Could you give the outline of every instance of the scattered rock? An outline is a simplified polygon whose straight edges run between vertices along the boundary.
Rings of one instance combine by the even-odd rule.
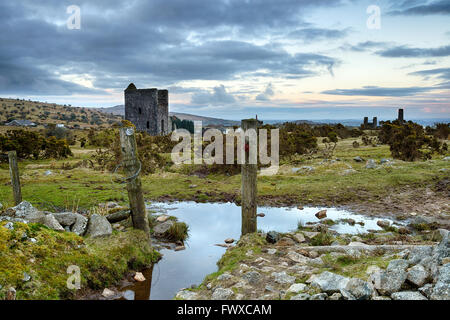
[[[271,248],[267,250],[267,253],[271,255],[274,255],[277,251],[277,249],[276,249]]]
[[[342,298],[342,294],[338,293],[335,293],[333,294],[327,299],[332,300],[341,300]]]
[[[362,162],[365,160],[359,156],[355,157],[353,160],[356,162]]]
[[[282,272],[274,272],[271,274],[275,281],[276,282],[280,284],[290,284],[294,283],[296,278],[294,276],[290,276],[284,271]]]
[[[298,243],[302,243],[306,241],[305,236],[301,233],[295,233],[293,236],[296,242],[297,241]]]
[[[433,285],[431,284],[427,284],[417,290],[425,296],[429,298],[431,297],[433,290]]]
[[[348,293],[357,300],[368,300],[373,296],[374,292],[372,285],[367,282],[357,278],[351,278],[351,279],[347,281],[347,283],[343,289],[341,289],[341,294],[344,295],[343,291],[344,292]]]
[[[9,223],[6,223],[3,227],[9,230],[14,230],[14,226],[12,222],[7,222]]]
[[[265,217],[265,214],[263,213],[259,213],[258,212],[257,217]]]
[[[377,297],[373,297],[372,300],[377,300],[381,301],[388,300],[392,300],[391,298],[384,296],[375,296]]]
[[[88,219],[80,214],[75,214],[76,216],[76,220],[72,227],[71,228],[71,232],[81,236],[82,235],[86,232],[87,227],[88,223]]]
[[[304,231],[303,234],[308,240],[312,240],[314,238],[318,235],[319,235],[319,232],[310,232]]]
[[[212,300],[227,300],[235,293],[230,289],[224,289],[219,287],[215,289],[212,295]]]
[[[394,300],[428,300],[428,299],[418,292],[414,291],[405,291],[403,292],[396,292],[391,295],[391,298]]]
[[[174,250],[175,251],[181,251],[185,250],[185,246],[183,245],[179,246],[176,246]]]
[[[120,222],[129,218],[131,213],[129,212],[131,211],[125,208],[124,209],[124,210],[119,211],[109,214],[106,216],[107,220],[111,223],[115,223]]]
[[[232,238],[228,238],[223,241],[227,244],[231,244],[235,242],[236,241]]]
[[[307,287],[307,285],[300,283],[294,283],[296,284],[292,284],[287,291],[287,293],[298,293],[302,291],[306,291]]]
[[[326,293],[317,293],[319,294],[312,295],[310,299],[311,300],[326,300],[328,296]]]
[[[293,241],[292,239],[287,237],[284,237],[280,239],[276,244],[278,246],[291,246],[295,245],[294,239]]]
[[[136,273],[133,278],[136,281],[140,282],[144,282],[146,279],[142,273],[140,272],[136,272]]]
[[[224,273],[217,277],[217,280],[221,281],[225,281],[230,279],[232,278],[231,274],[230,274],[227,272]]]
[[[408,268],[409,264],[410,263],[406,260],[401,259],[397,259],[395,260],[391,260],[386,270],[391,271],[401,270],[404,271]]]
[[[77,213],[69,212],[64,212],[60,213],[54,213],[53,215],[62,227],[69,227],[69,229],[73,232],[78,235],[83,235],[86,230],[88,222],[88,219],[82,215]]]
[[[53,214],[57,221],[63,226],[72,226],[75,222],[77,218],[77,214],[72,212],[63,212],[59,213],[55,213]]]
[[[42,224],[53,230],[58,231],[62,231],[64,232],[65,230],[54,216],[53,214],[47,214],[42,220]]]
[[[384,229],[389,227],[390,226],[390,222],[385,220],[378,220],[377,223],[378,226]]]
[[[266,236],[266,240],[268,243],[275,244],[280,238],[280,237],[279,233],[274,231],[269,231]]]
[[[416,247],[418,248],[413,248],[410,252],[408,256],[408,262],[411,264],[416,264],[423,260],[424,259],[432,255],[433,248],[431,247]]]
[[[246,273],[245,273],[243,277],[246,280],[251,284],[254,285],[260,282],[261,276],[258,272],[254,271],[250,271]]]
[[[111,209],[115,208],[119,206],[118,203],[114,202],[107,202],[106,204],[106,208]]]
[[[26,272],[23,272],[23,276],[22,281],[27,282],[31,280],[31,276]]]
[[[302,255],[298,253],[293,251],[289,251],[287,255],[288,258],[295,262],[303,264],[307,264],[311,259]]]
[[[416,265],[414,266],[408,270],[407,279],[408,281],[418,287],[422,287],[427,281],[428,277],[429,279],[429,274],[427,270],[421,265]]]
[[[115,292],[107,288],[105,288],[102,293],[102,296],[106,298],[110,298],[114,296],[115,294]]]
[[[41,212],[35,208],[27,201],[22,201],[19,205],[7,209],[5,214],[16,218],[20,218],[32,223],[40,223],[44,217],[45,215]]]
[[[106,218],[106,217],[98,215],[99,214],[93,214],[90,218],[88,224],[86,232],[86,236],[95,238],[98,237],[108,236],[112,234],[112,227],[111,225]]]
[[[162,215],[156,218],[156,220],[157,222],[162,223],[166,222],[170,217],[167,215]]]
[[[311,285],[320,288],[323,292],[331,293],[340,292],[341,289],[344,289],[349,279],[340,275],[336,274],[326,271],[316,276],[311,280]]]
[[[365,168],[368,169],[376,169],[377,167],[375,160],[371,159],[367,161]]]
[[[292,299],[289,300],[310,300],[311,296],[310,295],[305,293],[301,293],[301,294],[296,295],[290,298]]]
[[[400,290],[407,277],[407,273],[403,270],[383,270],[373,273],[370,278],[375,288],[380,294],[385,295],[389,295]]]
[[[319,219],[322,219],[327,217],[327,210],[322,210],[318,212],[314,215]]]
[[[439,268],[438,276],[437,277],[437,281],[433,289],[433,291],[431,295],[431,299],[434,300],[450,300],[450,263],[448,263]]]
[[[153,228],[154,232],[154,236],[157,238],[164,238],[166,235],[168,231],[173,225],[173,221],[168,220],[168,221],[165,222],[157,225]]]
[[[186,300],[196,300],[198,295],[197,293],[191,291],[185,290],[181,290],[183,291],[178,292],[176,296],[177,299]]]
[[[7,292],[6,296],[6,300],[15,300],[16,298],[16,292],[15,288],[11,287],[10,287]]]

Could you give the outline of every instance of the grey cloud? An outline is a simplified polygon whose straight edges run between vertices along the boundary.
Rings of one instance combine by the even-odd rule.
[[[401,97],[413,95],[420,93],[427,92],[436,88],[428,87],[411,87],[393,88],[389,88],[373,86],[364,86],[366,87],[355,89],[339,89],[323,91],[322,93],[331,95],[354,96],[380,96],[397,97]]]
[[[444,46],[436,48],[415,48],[404,46],[400,46],[394,47],[387,49],[378,51],[375,53],[383,57],[398,58],[412,58],[435,57],[441,57],[450,56],[450,45],[446,45],[448,46]]]
[[[306,28],[302,29],[298,29],[289,33],[287,37],[294,39],[299,39],[307,41],[316,40],[326,40],[342,38],[348,35],[348,30],[329,29],[317,28]]]
[[[8,75],[17,72],[13,66],[22,66],[20,83],[8,77],[2,81],[5,92],[24,91],[18,87],[31,88],[37,79],[60,84],[58,91],[71,90],[70,85],[58,79],[59,75],[76,74],[90,74],[95,87],[102,88],[124,89],[130,81],[155,86],[170,86],[182,80],[226,80],[247,74],[268,72],[270,76],[289,78],[301,78],[314,76],[327,69],[332,75],[334,67],[340,62],[325,55],[302,53],[293,56],[277,45],[264,46],[242,41],[219,41],[208,37],[209,32],[213,37],[218,31],[237,29],[250,33],[254,30],[273,32],[304,25],[302,17],[309,8],[340,4],[340,0],[321,0],[312,2],[304,0],[286,0],[270,2],[255,0],[245,2],[236,0],[220,1],[181,0],[165,1],[160,0],[127,2],[119,1],[76,1],[81,8],[81,30],[68,30],[64,23],[68,16],[65,10],[68,4],[63,1],[39,1],[24,0],[20,2],[4,2],[0,4],[0,41],[9,45],[0,47],[0,59],[3,63],[2,73]],[[190,41],[190,33],[200,33],[206,35],[202,42]],[[55,87],[48,85],[49,91],[39,90],[43,94],[51,94]],[[82,89],[75,85],[74,93]]]
[[[266,86],[265,90],[261,93],[257,95],[255,99],[259,101],[269,101],[270,99],[274,94],[274,92],[272,83],[270,83]]]
[[[434,15],[438,14],[442,15],[446,15],[450,14],[450,2],[447,0],[442,0],[438,1],[434,1],[430,3],[424,4],[419,1],[407,1],[403,3],[400,7],[389,12],[389,14],[394,15]]]
[[[365,42],[361,42],[357,44],[353,45],[347,44],[341,47],[341,49],[346,50],[348,50],[358,52],[363,52],[374,49],[384,48],[388,47],[389,44],[385,42],[367,41]]]
[[[411,75],[422,76],[426,78],[434,76],[440,79],[450,80],[450,68],[435,68],[437,69],[432,69],[417,71],[409,73],[409,75]]]
[[[234,96],[226,91],[225,85],[220,85],[220,86],[213,88],[213,92],[209,92],[205,91],[193,94],[191,99],[191,103],[201,105],[217,104],[221,105],[226,104],[230,104],[236,102],[236,100]]]

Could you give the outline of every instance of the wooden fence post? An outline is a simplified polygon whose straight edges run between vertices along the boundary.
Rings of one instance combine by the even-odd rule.
[[[16,151],[10,151],[9,153],[8,151],[9,165],[10,173],[13,192],[14,201],[15,205],[17,205],[22,202],[22,198],[20,180],[19,171],[18,166],[17,155]]]
[[[121,148],[123,159],[123,166],[125,174],[127,178],[127,188],[133,225],[134,228],[142,230],[149,236],[149,227],[145,204],[143,196],[140,175],[141,166],[138,157],[137,145],[135,135],[135,129],[130,127],[125,127],[120,129],[120,134]]]
[[[257,195],[257,164],[249,164],[249,158],[251,146],[249,145],[249,141],[245,137],[245,163],[241,164],[242,186],[242,221],[241,234],[244,235],[248,233],[253,233],[257,232],[257,203],[256,199]],[[258,121],[254,119],[241,120],[241,127],[244,133],[249,129],[257,130],[257,125]]]

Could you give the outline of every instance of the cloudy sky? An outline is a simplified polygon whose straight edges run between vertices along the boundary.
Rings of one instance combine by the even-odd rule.
[[[95,0],[18,0],[0,2],[0,96],[21,98],[91,107],[105,107],[123,104],[123,91],[131,81],[139,88],[156,87],[170,89],[170,110],[233,119],[257,115],[262,119],[345,119],[377,116],[381,119],[395,118],[397,107],[404,107],[408,119],[450,118],[450,0],[419,1],[415,0],[308,0]],[[80,29],[76,28],[76,19],[68,8],[74,5],[80,7]],[[377,7],[381,12],[378,20]]]

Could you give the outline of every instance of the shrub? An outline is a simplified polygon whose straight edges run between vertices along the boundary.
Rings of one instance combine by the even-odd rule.
[[[19,158],[26,159],[36,159],[65,158],[72,155],[70,148],[66,140],[60,140],[52,136],[48,138],[36,132],[23,130],[11,130],[0,136],[0,150],[3,152],[11,151],[15,150]]]
[[[397,121],[392,122],[388,121],[384,122],[379,133],[379,139],[381,143],[389,144],[391,153],[394,158],[406,161],[423,160],[430,159],[433,153],[436,152],[443,153],[445,150],[445,146],[435,137],[427,136],[423,127],[410,121],[406,123],[402,124]]]

